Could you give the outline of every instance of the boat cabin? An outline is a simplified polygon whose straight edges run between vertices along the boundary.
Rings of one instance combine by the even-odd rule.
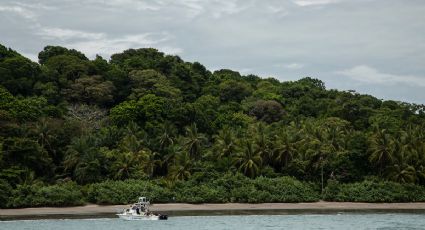
[[[140,214],[140,212],[149,212],[150,201],[145,197],[139,197],[138,202],[132,205],[131,208],[132,209],[138,214]]]
[[[143,204],[149,204],[150,203],[148,199],[145,197],[139,197],[138,202],[138,203]]]

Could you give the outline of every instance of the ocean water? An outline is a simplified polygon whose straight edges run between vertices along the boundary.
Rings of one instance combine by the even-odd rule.
[[[133,230],[144,230],[148,229],[157,230],[176,230],[180,229],[189,230],[197,230],[208,229],[215,230],[234,229],[251,230],[268,229],[272,230],[279,229],[381,229],[425,229],[425,214],[317,214],[298,214],[296,215],[245,215],[223,216],[183,216],[171,217],[165,221],[127,221],[116,218],[80,219],[61,219],[27,220],[0,221],[0,230],[34,230],[38,229],[67,230],[124,230],[128,229]]]

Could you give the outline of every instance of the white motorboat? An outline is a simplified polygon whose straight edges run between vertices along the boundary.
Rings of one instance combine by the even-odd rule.
[[[129,220],[167,220],[169,216],[150,212],[149,209],[150,205],[150,201],[145,197],[139,197],[138,202],[132,205],[131,204],[129,208],[123,210],[122,212],[117,214],[117,215],[120,219]]]

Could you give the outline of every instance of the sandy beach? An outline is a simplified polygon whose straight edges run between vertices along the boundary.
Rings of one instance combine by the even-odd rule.
[[[215,204],[191,204],[179,203],[155,204],[151,206],[151,211],[157,212],[170,213],[182,212],[195,213],[199,212],[204,213],[226,211],[262,211],[287,211],[288,213],[295,212],[315,212],[326,211],[330,212],[347,211],[408,211],[425,211],[425,203],[364,203],[342,202],[327,202],[321,201],[313,203],[265,203],[255,204],[237,203]],[[71,216],[75,215],[79,216],[90,215],[92,216],[105,214],[114,214],[128,205],[112,205],[108,206],[94,205],[85,205],[87,206],[69,207],[63,207],[59,208],[55,207],[28,208],[20,209],[0,209],[0,217],[5,218],[31,216]]]

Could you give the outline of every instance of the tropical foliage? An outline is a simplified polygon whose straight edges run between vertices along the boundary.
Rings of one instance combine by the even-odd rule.
[[[39,63],[31,61],[13,50],[0,45],[0,186],[3,192],[0,196],[1,202],[33,194],[60,192],[65,181],[81,191],[79,186],[90,186],[90,202],[106,203],[111,196],[100,198],[95,191],[107,191],[103,183],[115,186],[125,183],[148,183],[147,187],[167,197],[174,196],[176,201],[205,202],[225,202],[298,201],[302,198],[276,198],[286,193],[283,189],[271,187],[274,183],[293,184],[311,184],[314,191],[333,194],[343,200],[348,196],[329,193],[328,181],[336,181],[343,192],[356,188],[372,175],[387,187],[388,182],[419,189],[425,185],[425,106],[389,100],[385,101],[353,91],[327,90],[322,81],[308,77],[295,81],[285,81],[242,74],[231,70],[210,71],[198,62],[186,62],[177,56],[166,55],[154,49],[131,49],[112,55],[109,61],[98,56],[92,61],[79,51],[56,46],[47,46],[39,53]],[[80,198],[75,203],[38,201],[29,200],[25,205],[69,205],[81,203]],[[208,182],[198,180],[196,175],[204,175],[209,173],[215,174]],[[127,202],[129,198],[125,196],[112,203]],[[307,195],[305,201],[316,200],[316,195]],[[172,187],[181,192],[161,191]],[[394,200],[408,201],[417,199],[412,197]],[[236,178],[223,181],[229,174]],[[78,192],[69,196],[78,197]]]

